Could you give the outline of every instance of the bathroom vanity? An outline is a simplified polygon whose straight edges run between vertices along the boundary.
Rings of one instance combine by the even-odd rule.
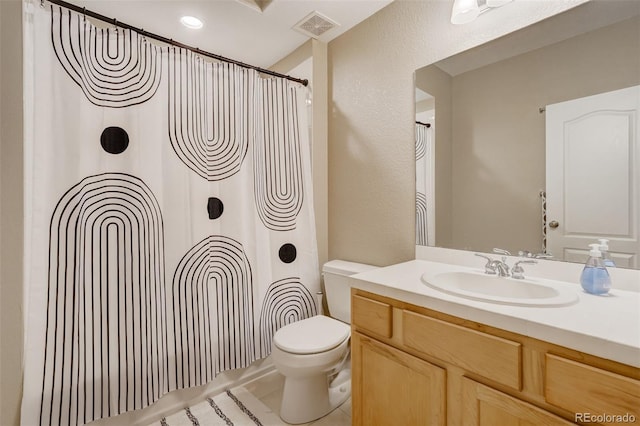
[[[502,302],[496,303],[451,295],[426,285],[422,276],[429,271],[469,269],[433,262],[416,260],[354,276],[352,292],[352,415],[354,425],[540,425],[640,423],[640,294],[616,289],[606,298],[583,294],[579,285],[559,282],[554,284],[565,292],[575,291],[576,300],[563,305],[520,306]]]

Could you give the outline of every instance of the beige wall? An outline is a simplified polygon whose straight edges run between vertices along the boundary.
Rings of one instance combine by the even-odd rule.
[[[542,249],[541,217],[539,191],[545,188],[545,115],[539,113],[539,108],[550,104],[640,84],[640,21],[638,17],[473,71],[453,77],[453,103],[455,107],[453,118],[453,203],[452,207],[453,227],[452,248],[468,248],[478,251],[491,251],[493,247],[501,247],[513,252],[525,249],[536,252]]]
[[[328,118],[328,113],[327,109],[329,92],[328,91],[328,44],[312,39],[313,75],[312,99],[313,127],[312,141],[313,145],[312,156],[312,162],[314,185],[315,217],[317,226],[318,251],[320,266],[329,260],[328,256]]]
[[[0,106],[0,192],[1,196],[0,213],[0,351],[0,426],[18,425],[19,420],[20,401],[22,393],[22,348],[23,344],[22,291],[22,233],[23,225],[22,109],[22,27],[21,2],[17,0],[0,0],[0,85],[1,89]]]
[[[572,7],[584,1],[513,2],[502,8],[483,15],[471,24],[454,27],[449,21],[452,1],[411,1],[397,0],[373,16],[333,41],[329,43],[330,95],[329,115],[329,258],[337,258],[379,265],[386,265],[414,258],[415,246],[414,228],[415,154],[413,130],[414,112],[414,70]]]
[[[434,98],[431,98],[417,102],[416,103],[416,114],[425,112],[430,111],[432,111],[435,107],[435,100]]]

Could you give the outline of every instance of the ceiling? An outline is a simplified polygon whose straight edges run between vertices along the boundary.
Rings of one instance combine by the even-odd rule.
[[[450,75],[455,76],[474,69],[555,43],[635,16],[640,15],[640,0],[592,0],[580,6],[567,11],[503,37],[494,40],[485,44],[445,59],[437,63],[438,67]]]
[[[317,38],[324,42],[328,42],[364,20],[391,2],[393,0],[214,0],[200,1],[178,0],[67,0],[74,4],[145,30],[213,53],[260,67],[268,68],[311,38],[292,28],[310,13],[316,11],[338,24]],[[185,15],[196,16],[205,23],[201,30],[188,29],[180,24],[179,18]]]

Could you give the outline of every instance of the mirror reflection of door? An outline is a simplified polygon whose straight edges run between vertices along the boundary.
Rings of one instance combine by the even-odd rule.
[[[554,225],[547,228],[547,251],[566,261],[584,262],[588,256],[588,244],[597,242],[598,238],[609,238],[609,251],[617,266],[639,268],[640,247],[640,143],[638,139],[640,110],[640,85],[623,89],[546,106],[546,156],[547,220]]]
[[[416,121],[415,128],[416,150],[416,245],[435,245],[435,181],[434,177],[435,167],[435,98],[422,90],[416,88]]]

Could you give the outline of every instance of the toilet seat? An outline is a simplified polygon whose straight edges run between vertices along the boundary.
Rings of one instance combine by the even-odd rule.
[[[328,351],[338,346],[350,336],[350,328],[348,325],[329,317],[321,315],[317,315],[300,321],[289,324],[277,330],[273,338],[273,342],[280,350],[295,354],[312,354]]]

